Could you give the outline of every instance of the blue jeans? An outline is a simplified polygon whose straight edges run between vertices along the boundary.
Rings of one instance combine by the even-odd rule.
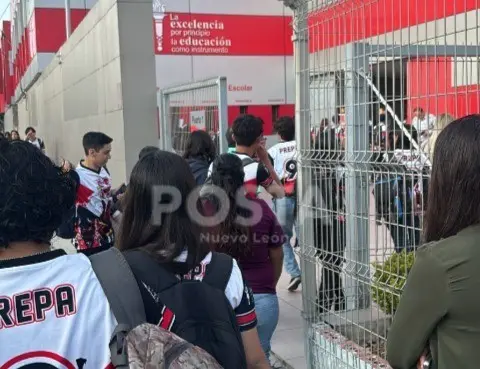
[[[254,294],[255,307],[257,318],[257,329],[261,345],[268,359],[271,349],[271,340],[278,323],[279,317],[279,306],[277,294]]]
[[[274,211],[286,237],[286,241],[283,246],[284,258],[284,267],[288,274],[293,278],[300,277],[301,273],[299,266],[295,257],[295,254],[291,245],[290,241],[293,235],[293,231],[294,223],[297,236],[298,238],[298,226],[295,221],[296,200],[292,197],[286,197],[279,199],[274,199]]]

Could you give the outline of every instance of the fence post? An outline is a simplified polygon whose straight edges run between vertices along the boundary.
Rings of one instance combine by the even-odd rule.
[[[302,275],[302,293],[304,328],[307,337],[309,337],[315,315],[315,301],[317,293],[316,272],[315,262],[310,259],[308,250],[312,248],[314,244],[313,221],[310,210],[303,201],[305,196],[311,192],[309,190],[313,181],[310,166],[307,162],[310,148],[310,98],[309,93],[310,85],[309,64],[308,31],[307,17],[308,13],[308,3],[304,1],[298,1],[294,13],[294,31],[293,35],[294,49],[295,71],[296,78],[295,83],[295,129],[296,133],[298,170],[297,178],[298,198],[298,221],[300,225],[299,243],[301,248],[300,260]],[[312,356],[314,349],[314,342],[310,339],[306,339],[305,349],[307,368],[313,368],[314,361]]]
[[[218,90],[219,128],[219,153],[226,153],[228,148],[228,144],[226,138],[226,132],[228,128],[228,106],[227,85],[227,81],[226,77],[220,77],[218,80]]]
[[[162,145],[161,149],[167,151],[173,151],[172,138],[172,123],[170,119],[169,112],[169,95],[161,91],[161,119],[160,123],[161,131],[161,139]]]
[[[346,151],[345,164],[347,168],[346,177],[346,274],[347,310],[367,309],[370,304],[370,298],[369,283],[370,277],[369,216],[369,181],[367,168],[369,144],[368,138],[369,120],[367,112],[368,105],[367,101],[368,87],[365,79],[358,76],[356,71],[360,70],[366,73],[369,69],[368,57],[366,51],[366,45],[361,43],[354,43],[346,45],[345,95],[346,125]]]

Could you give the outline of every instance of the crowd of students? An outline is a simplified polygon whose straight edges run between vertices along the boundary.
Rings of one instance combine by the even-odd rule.
[[[42,139],[41,139],[36,136],[36,132],[35,128],[31,127],[27,127],[25,131],[25,141],[29,142],[44,152],[45,152],[45,145]],[[2,134],[0,131],[0,138],[4,138],[8,140],[9,141],[14,141],[21,140],[20,134],[17,130],[13,130],[11,131],[3,132]]]
[[[235,143],[235,151],[217,156],[210,137],[201,132],[191,133],[184,157],[152,147],[143,148],[127,184],[114,189],[106,166],[111,154],[113,139],[100,132],[89,132],[83,137],[84,159],[74,168],[67,160],[57,167],[37,146],[24,141],[0,140],[0,294],[0,367],[10,367],[27,359],[36,364],[58,361],[67,367],[111,368],[112,364],[110,341],[119,321],[91,258],[112,248],[120,250],[136,280],[145,312],[145,321],[173,332],[206,350],[225,368],[270,368],[271,340],[278,321],[279,310],[276,289],[283,268],[284,254],[291,279],[288,289],[293,292],[301,284],[300,271],[291,246],[292,230],[295,219],[295,159],[294,122],[292,118],[282,117],[275,125],[281,141],[268,152],[264,148],[263,123],[258,117],[243,115],[236,118],[228,138]],[[68,256],[64,250],[50,250],[51,239],[55,234],[72,239],[78,252]],[[274,198],[274,209],[256,195],[260,186]],[[188,281],[198,281],[188,294],[180,294],[174,285],[189,286]],[[155,193],[159,187],[175,188],[175,196],[170,193]],[[101,265],[105,270],[114,265],[113,260]],[[191,195],[197,192],[198,196],[192,206]],[[208,222],[203,224],[193,214],[197,214]],[[198,293],[199,286],[204,286],[204,295]],[[223,291],[221,299],[214,291]],[[230,323],[228,310],[234,318]]]

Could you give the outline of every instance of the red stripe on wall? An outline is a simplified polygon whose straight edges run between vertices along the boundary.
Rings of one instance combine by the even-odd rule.
[[[431,58],[423,58],[407,61],[408,114],[408,121],[410,121],[413,109],[417,107],[421,107],[430,114],[438,115],[447,113],[457,118],[467,115],[480,112],[480,102],[479,85],[460,86],[456,87],[452,85],[454,64],[451,58],[433,57]]]
[[[312,13],[309,18],[310,52],[326,49],[371,37],[406,28],[454,15],[477,9],[479,0],[346,0],[340,0],[335,4]]]
[[[41,8],[35,8],[35,14],[37,52],[42,53],[56,53],[66,40],[65,13],[65,9]],[[71,27],[73,32],[83,19],[89,10],[87,9],[71,9]]]

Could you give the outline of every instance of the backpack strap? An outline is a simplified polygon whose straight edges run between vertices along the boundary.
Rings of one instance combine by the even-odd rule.
[[[180,282],[173,272],[165,265],[160,264],[155,261],[148,255],[142,251],[137,250],[135,251],[129,251],[125,253],[125,257],[128,262],[131,266],[133,270],[153,270],[157,276],[156,281],[159,282],[155,285],[155,289],[159,292],[163,291],[167,289]]]
[[[145,310],[139,287],[137,281],[126,260],[117,248],[111,246],[108,250],[89,256],[90,261],[94,271],[106,295],[112,310],[118,322],[122,324],[127,324],[132,328],[138,325],[146,322]]]
[[[128,357],[124,345],[124,340],[128,332],[135,327],[146,322],[146,317],[144,304],[138,284],[127,262],[120,251],[113,246],[107,250],[89,256],[89,260],[106,296],[110,306],[118,323],[114,331],[109,345],[111,353],[111,357],[112,363],[116,369],[129,368]]]
[[[211,286],[219,289],[225,291],[231,276],[233,268],[233,259],[229,256],[225,254],[221,253],[213,252],[211,261],[207,268],[207,271],[203,281],[204,282]]]
[[[249,165],[253,163],[255,163],[255,159],[254,161],[251,157],[247,157],[242,159],[242,166],[244,167]]]

